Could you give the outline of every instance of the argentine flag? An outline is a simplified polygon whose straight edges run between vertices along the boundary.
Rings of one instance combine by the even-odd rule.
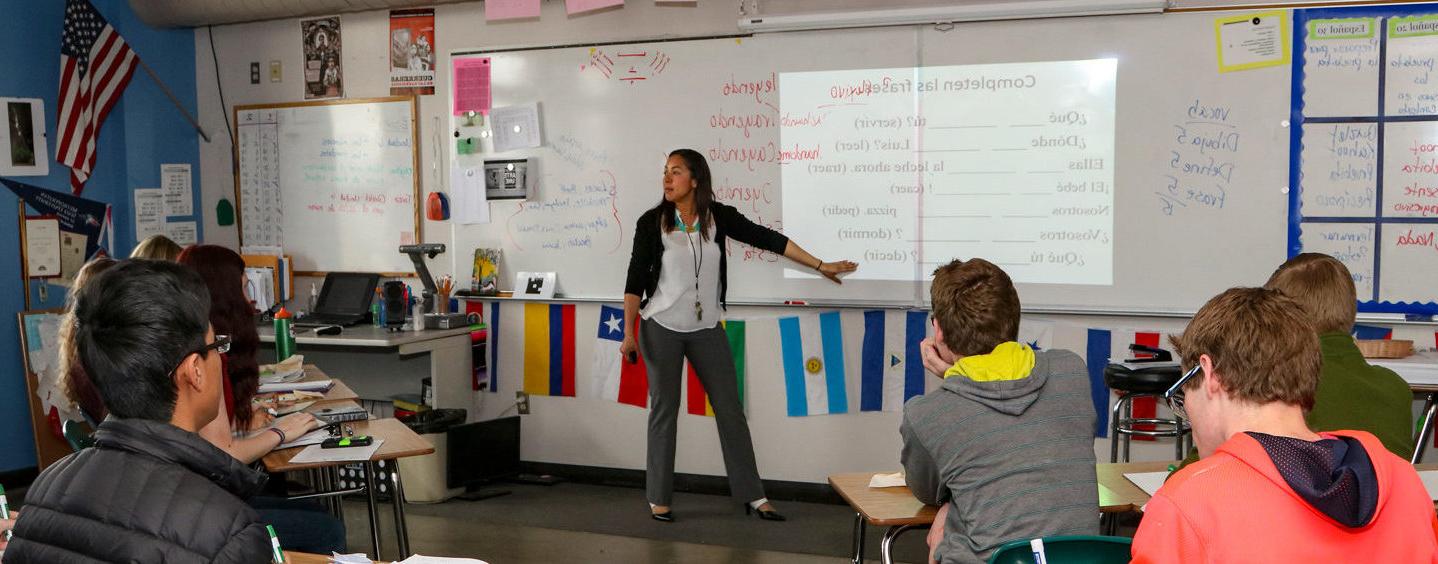
[[[910,398],[925,393],[926,377],[919,349],[920,342],[928,333],[927,313],[923,311],[885,310],[864,311],[864,334],[862,346],[861,379],[861,411],[901,411],[905,402]]]
[[[788,416],[799,416],[847,413],[848,409],[841,320],[839,312],[826,312],[821,314],[778,318],[787,401]]]

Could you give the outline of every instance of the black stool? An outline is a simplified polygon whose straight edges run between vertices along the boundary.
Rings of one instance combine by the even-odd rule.
[[[1111,462],[1120,462],[1119,456],[1120,440],[1122,441],[1122,462],[1129,462],[1131,437],[1135,435],[1154,437],[1175,437],[1175,460],[1182,460],[1186,454],[1184,437],[1190,433],[1189,423],[1175,414],[1172,419],[1158,418],[1133,418],[1132,413],[1132,400],[1143,396],[1158,398],[1182,377],[1182,371],[1178,364],[1171,361],[1168,351],[1158,351],[1159,357],[1151,360],[1141,360],[1120,364],[1108,364],[1104,371],[1105,384],[1111,389],[1122,393],[1113,408],[1110,422]],[[1138,429],[1137,425],[1152,425],[1154,429]],[[1151,362],[1153,366],[1143,366]]]

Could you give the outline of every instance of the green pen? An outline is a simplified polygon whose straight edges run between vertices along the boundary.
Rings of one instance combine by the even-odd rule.
[[[0,485],[0,519],[10,519],[10,513],[8,509],[8,504],[3,485]],[[12,534],[11,530],[7,528],[4,532],[5,539],[7,542],[12,539]]]
[[[277,564],[283,564],[285,560],[278,537],[272,525],[266,525],[266,527],[271,543],[274,555],[273,563]]]

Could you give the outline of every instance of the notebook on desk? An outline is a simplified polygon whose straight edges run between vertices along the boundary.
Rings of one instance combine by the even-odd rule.
[[[349,326],[361,323],[369,313],[369,307],[373,298],[380,276],[374,273],[333,273],[327,273],[313,312],[308,315],[295,321],[295,325],[301,327],[326,326],[330,325]]]

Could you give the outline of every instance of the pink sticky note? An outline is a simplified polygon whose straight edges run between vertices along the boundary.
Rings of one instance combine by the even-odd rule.
[[[567,13],[569,15],[573,15],[615,6],[624,6],[624,0],[565,0]]]
[[[540,17],[540,0],[485,0],[485,17],[487,21],[523,18],[535,18]]]
[[[464,58],[454,60],[453,113],[459,115],[470,111],[487,113],[491,106],[491,58]]]

